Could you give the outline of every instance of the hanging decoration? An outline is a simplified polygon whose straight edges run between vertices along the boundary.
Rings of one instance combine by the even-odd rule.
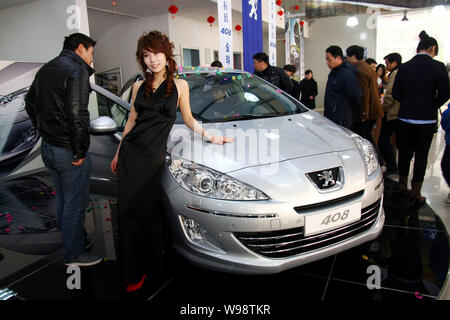
[[[300,9],[300,8],[297,4],[294,8],[296,11]]]
[[[276,3],[276,5],[281,6],[282,5],[282,1],[281,0],[277,0]]]
[[[284,13],[283,10],[280,10],[277,12],[280,17],[283,16]]]
[[[241,25],[237,24],[235,27],[235,29],[238,33],[239,36],[240,32],[242,29]]]
[[[212,27],[212,25],[215,21],[215,18],[213,16],[209,16],[207,19],[207,22],[210,23],[210,27]]]
[[[116,1],[112,1],[112,5],[114,10],[114,14],[116,14],[116,3],[117,5]]]
[[[171,5],[168,9],[171,14],[172,14],[172,18],[175,19],[175,15],[178,11],[178,7],[175,5]]]

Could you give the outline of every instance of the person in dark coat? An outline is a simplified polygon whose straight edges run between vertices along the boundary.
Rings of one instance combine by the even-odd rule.
[[[272,66],[269,63],[269,59],[266,53],[260,52],[253,56],[255,70],[254,75],[255,75],[269,82],[287,93],[291,93],[292,87],[292,83],[289,78],[284,71],[284,70],[278,67]]]
[[[358,106],[362,96],[361,89],[356,76],[356,69],[348,62],[343,59],[343,52],[341,48],[337,46],[331,46],[326,49],[326,63],[331,70],[329,74],[325,90],[324,107],[324,116],[337,124],[350,129],[353,124],[353,117],[354,111]]]
[[[313,75],[312,70],[309,70],[305,71],[305,77],[300,83],[301,98],[300,100],[304,105],[310,109],[315,109],[316,105],[315,104],[315,98],[318,94],[318,90],[317,83],[313,78]]]
[[[437,122],[437,111],[449,98],[449,79],[445,65],[441,62],[433,60],[439,49],[437,41],[422,31],[419,36],[421,40],[417,48],[417,55],[399,67],[392,91],[392,97],[400,102],[399,119],[397,130],[397,146],[399,153],[399,182],[401,191],[409,193],[411,200],[419,205],[425,203],[426,198],[420,195],[426,169],[428,155]],[[411,160],[414,155],[414,168],[413,177],[411,183],[413,189],[409,192],[407,184]]]
[[[88,151],[90,143],[89,127],[90,119],[88,108],[90,89],[89,77],[95,72],[90,66],[93,61],[94,47],[96,43],[92,38],[80,33],[75,33],[66,37],[60,55],[47,63],[38,71],[27,94],[25,108],[33,124],[38,130],[42,138],[41,151],[42,160],[50,173],[56,190],[56,206],[58,222],[62,233],[63,253],[63,261],[66,265],[89,266],[102,262],[102,257],[86,251],[86,247],[89,243],[84,227],[86,208],[88,204],[90,180],[92,169],[92,163]]]
[[[300,100],[300,87],[299,82],[295,80],[292,78],[293,76],[296,72],[297,71],[295,66],[291,64],[287,65],[286,64],[283,68],[285,72],[290,79],[292,83],[292,88],[291,93],[290,93],[292,97],[297,98],[295,99]]]

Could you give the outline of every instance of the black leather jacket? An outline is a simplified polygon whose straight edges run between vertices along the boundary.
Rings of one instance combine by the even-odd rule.
[[[292,92],[292,83],[290,79],[286,74],[283,69],[279,68],[280,67],[271,66],[269,65],[264,71],[260,72],[255,71],[254,74],[255,75],[271,83],[282,90],[289,94],[293,93]]]
[[[95,72],[76,53],[70,50],[62,50],[59,56],[50,61],[39,70],[27,94],[25,108],[33,124],[38,130],[44,141],[54,146],[73,150],[74,161],[85,157],[90,144],[89,127],[90,122],[88,107],[90,88],[89,77]]]

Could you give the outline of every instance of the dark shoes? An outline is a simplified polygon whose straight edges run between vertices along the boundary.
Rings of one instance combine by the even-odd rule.
[[[423,182],[423,181],[417,182],[419,181],[411,181],[412,189],[410,193],[410,197],[413,203],[419,205],[423,205],[425,202],[426,204],[426,198],[421,195],[421,190]]]

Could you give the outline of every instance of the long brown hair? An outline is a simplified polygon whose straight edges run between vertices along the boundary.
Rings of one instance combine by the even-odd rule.
[[[149,98],[153,92],[153,88],[154,74],[146,71],[148,68],[144,61],[144,50],[155,53],[164,53],[168,63],[166,66],[166,75],[167,85],[164,97],[168,98],[171,96],[174,84],[174,74],[176,71],[176,64],[173,53],[174,45],[167,36],[159,31],[154,30],[144,34],[139,38],[136,53],[136,58],[142,71],[145,73],[145,80],[143,85],[145,85],[145,94],[146,98]]]

